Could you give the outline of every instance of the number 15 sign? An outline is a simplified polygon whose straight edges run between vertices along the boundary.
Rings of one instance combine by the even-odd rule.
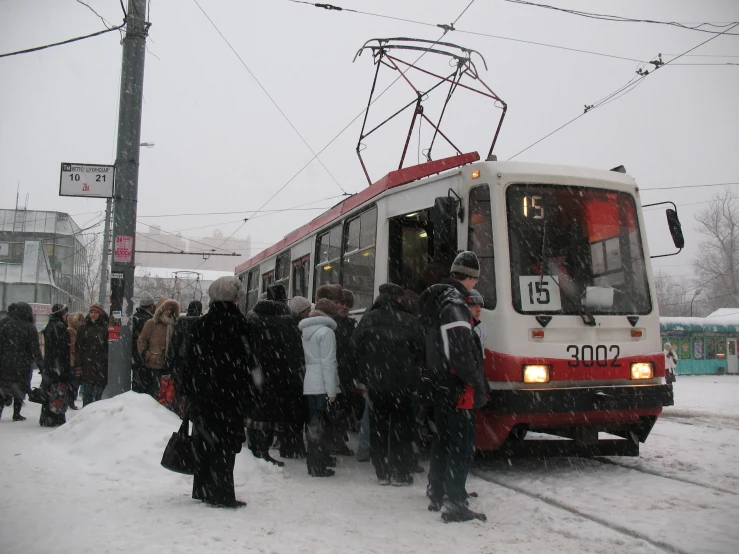
[[[111,165],[100,165],[69,163],[61,163],[60,196],[70,196],[104,198],[111,198],[113,195],[115,167]]]

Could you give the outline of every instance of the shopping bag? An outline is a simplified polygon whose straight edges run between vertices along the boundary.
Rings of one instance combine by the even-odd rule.
[[[49,386],[48,404],[50,412],[57,415],[66,413],[68,406],[69,387],[66,384],[56,383]]]
[[[193,475],[196,467],[196,458],[193,450],[191,438],[189,434],[189,418],[186,416],[177,432],[173,433],[165,449],[161,463],[164,468],[174,472],[189,475]]]
[[[176,401],[176,392],[174,380],[170,375],[165,375],[160,378],[160,387],[157,396],[157,401],[161,404],[173,411]]]
[[[318,445],[328,450],[336,450],[343,449],[344,445],[338,439],[338,433],[333,421],[332,415],[328,409],[322,409],[317,412],[308,424],[306,433],[308,441]]]

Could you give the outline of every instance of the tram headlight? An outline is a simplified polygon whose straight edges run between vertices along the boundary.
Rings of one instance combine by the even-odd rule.
[[[550,381],[549,367],[546,365],[523,365],[523,377],[524,383],[546,383]]]
[[[649,362],[636,362],[631,364],[631,379],[635,380],[650,379],[653,377],[653,365]]]

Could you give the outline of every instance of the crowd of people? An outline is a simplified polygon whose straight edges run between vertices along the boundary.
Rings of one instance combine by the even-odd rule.
[[[458,254],[448,278],[426,290],[420,297],[392,283],[382,284],[373,305],[365,310],[359,323],[349,315],[354,306],[354,294],[334,283],[317,287],[315,304],[298,295],[289,300],[282,284],[271,285],[248,314],[243,315],[237,306],[245,291],[237,277],[221,277],[209,287],[210,306],[204,316],[201,302],[192,301],[182,317],[177,301],[143,293],[132,320],[132,390],[151,396],[193,423],[192,444],[196,464],[192,497],[216,506],[235,507],[246,505],[235,498],[233,471],[236,455],[245,443],[254,456],[280,466],[286,463],[271,456],[270,449],[278,446],[280,459],[305,459],[309,475],[323,478],[333,476],[338,456],[355,456],[347,443],[349,429],[360,430],[358,461],[371,461],[380,485],[406,486],[413,483],[413,474],[425,471],[418,463],[421,445],[419,426],[424,404],[432,407],[434,433],[428,479],[429,510],[440,511],[445,522],[486,517],[469,509],[466,476],[474,454],[475,412],[487,399],[482,362],[484,333],[478,317],[484,300],[473,288],[481,271],[474,252]],[[31,367],[41,369],[41,426],[64,425],[66,409],[76,409],[75,400],[80,393],[84,406],[101,399],[107,380],[108,352],[108,316],[101,305],[93,304],[87,314],[69,313],[65,305],[55,304],[43,334],[43,355],[30,306],[21,302],[11,305],[6,319],[0,323],[0,394],[4,405],[14,403],[13,419],[20,422],[23,399],[30,390]]]

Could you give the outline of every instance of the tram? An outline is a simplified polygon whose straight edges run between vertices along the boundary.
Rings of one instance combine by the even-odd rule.
[[[477,287],[485,302],[481,318],[488,328],[484,362],[490,400],[477,414],[477,450],[508,453],[568,454],[585,449],[589,454],[637,455],[664,407],[673,403],[672,388],[666,384],[657,305],[637,183],[621,169],[605,170],[515,162],[484,161],[475,151],[394,171],[290,234],[235,269],[247,292],[241,309],[248,312],[271,283],[283,283],[290,297],[300,295],[315,301],[315,290],[323,284],[340,284],[354,293],[356,302],[352,315],[358,318],[372,303],[382,282],[400,284],[411,296],[446,277],[456,252],[470,249],[478,255],[482,272]],[[677,247],[681,239],[676,213],[670,226]]]

